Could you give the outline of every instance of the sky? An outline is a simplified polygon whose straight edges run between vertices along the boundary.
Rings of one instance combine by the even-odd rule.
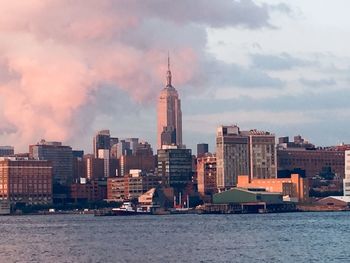
[[[350,50],[349,45],[350,17],[348,13],[350,2],[345,0],[295,0],[291,1],[281,0],[219,0],[190,0],[186,1],[156,0],[139,1],[135,0],[45,0],[10,1],[0,0],[0,145],[14,145],[16,153],[28,151],[28,146],[42,139],[60,141],[74,148],[92,152],[92,137],[98,130],[109,129],[115,138],[136,137],[149,142],[156,148],[156,106],[158,94],[165,84],[168,51],[170,55],[174,87],[178,90],[181,99],[183,116],[183,142],[195,151],[195,144],[204,142],[209,143],[211,151],[215,151],[215,134],[217,126],[236,124],[243,129],[254,129],[270,131],[278,136],[292,136],[300,134],[314,144],[324,146],[350,142],[349,124],[350,108],[348,101],[350,94]]]

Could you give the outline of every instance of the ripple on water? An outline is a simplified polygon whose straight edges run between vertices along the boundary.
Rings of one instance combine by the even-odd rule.
[[[1,262],[140,262],[277,262],[349,262],[350,254],[348,247],[348,238],[350,230],[350,213],[288,213],[286,214],[239,215],[179,215],[157,216],[113,217],[94,217],[90,215],[25,216],[0,217],[0,256]]]

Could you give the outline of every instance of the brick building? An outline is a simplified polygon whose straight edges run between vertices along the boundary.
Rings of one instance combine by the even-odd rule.
[[[107,183],[107,199],[110,200],[119,201],[130,200],[138,197],[152,188],[158,186],[161,182],[161,177],[158,176],[141,174],[141,171],[137,170],[131,170],[130,174],[125,176],[121,177],[108,178]]]
[[[14,158],[0,158],[0,200],[8,200],[12,204],[21,203],[33,205],[36,204],[48,204],[52,203],[52,167],[51,162],[42,160],[35,160],[21,159],[21,160]]]

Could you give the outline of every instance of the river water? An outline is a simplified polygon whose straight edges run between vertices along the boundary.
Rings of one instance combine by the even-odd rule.
[[[327,213],[318,213],[253,214],[235,215],[181,215],[113,217],[95,217],[91,215],[59,215],[37,216],[8,216],[0,217],[0,262],[153,262],[334,262],[350,262],[350,212],[341,212]]]

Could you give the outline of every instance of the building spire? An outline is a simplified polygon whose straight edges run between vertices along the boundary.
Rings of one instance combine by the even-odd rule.
[[[166,76],[167,81],[166,86],[168,86],[166,87],[171,86],[171,81],[172,77],[170,69],[170,61],[169,50],[168,52],[168,63],[167,78]]]

